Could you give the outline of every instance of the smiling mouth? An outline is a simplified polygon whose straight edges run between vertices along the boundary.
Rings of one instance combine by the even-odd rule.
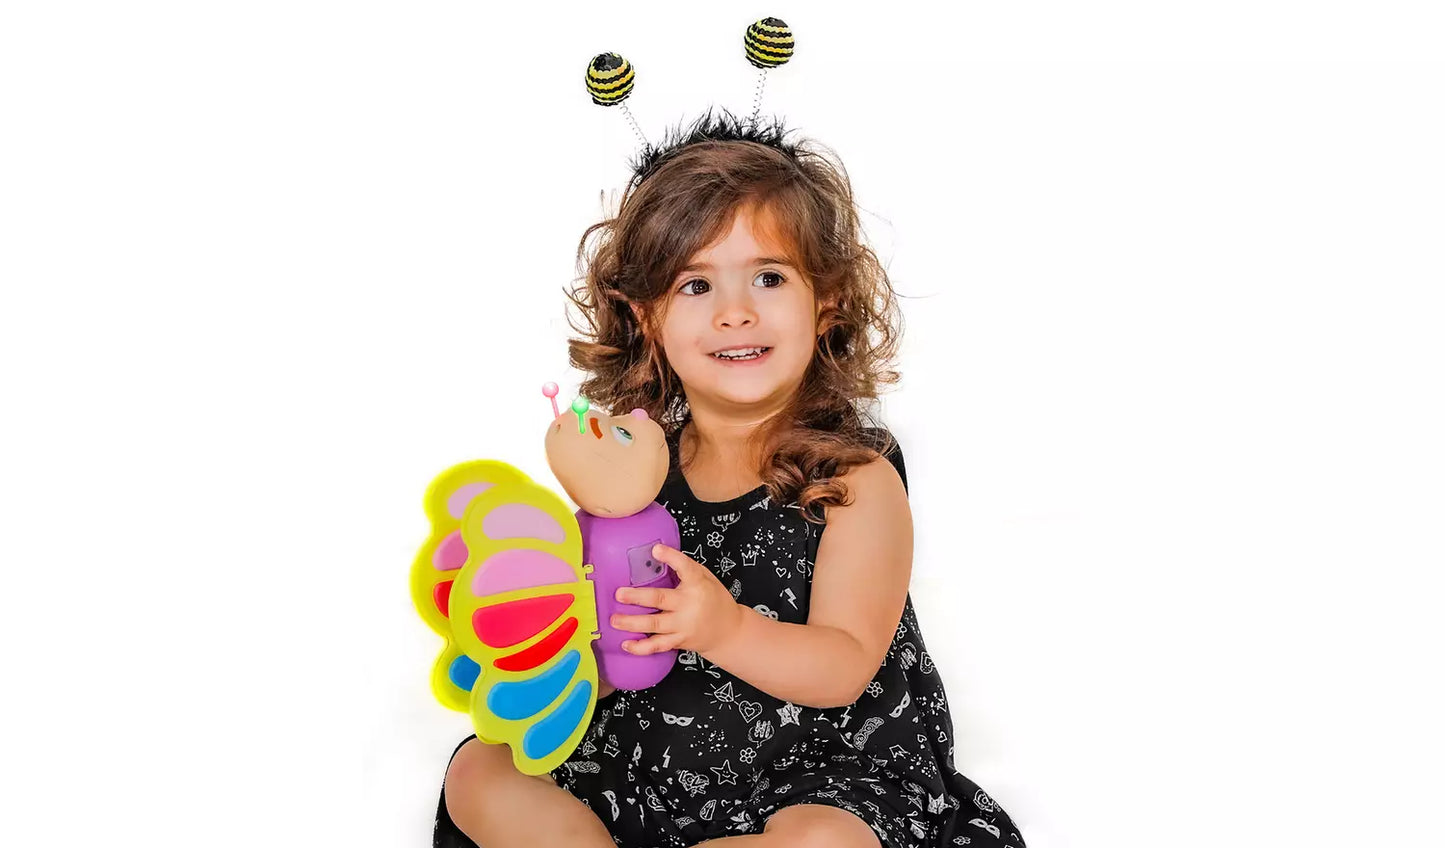
[[[750,348],[741,348],[722,351],[711,354],[712,357],[721,361],[749,361],[759,359],[771,350],[771,347],[754,347]]]

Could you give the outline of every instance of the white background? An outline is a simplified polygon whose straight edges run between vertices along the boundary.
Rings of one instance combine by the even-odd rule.
[[[426,846],[446,758],[469,726],[431,701],[426,676],[439,644],[409,607],[407,569],[427,530],[420,495],[436,472],[468,457],[498,456],[549,482],[538,430],[551,413],[537,386],[550,378],[572,393],[561,288],[574,276],[576,243],[637,145],[621,114],[589,103],[581,79],[594,52],[621,51],[639,68],[631,107],[649,137],[714,103],[748,113],[756,77],[739,44],[749,21],[776,14],[797,32],[796,60],[769,75],[764,107],[842,156],[905,309],[904,382],[882,407],[908,458],[918,536],[912,595],[953,704],[958,764],[1012,812],[1032,846],[1401,845],[1431,842],[1441,789],[1439,570],[1445,566],[1441,284],[1445,284],[1445,29],[1433,3],[1170,3],[966,3],[945,12],[895,2],[854,12],[833,3],[514,4],[484,11],[481,3],[27,3],[0,12],[0,541],[2,843]]]

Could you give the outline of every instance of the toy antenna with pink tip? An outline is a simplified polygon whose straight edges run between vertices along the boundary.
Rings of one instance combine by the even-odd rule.
[[[551,400],[552,406],[554,413],[554,419],[560,415],[560,411],[557,405],[556,399],[559,389],[558,385],[554,382],[548,381],[542,387],[542,393]]]

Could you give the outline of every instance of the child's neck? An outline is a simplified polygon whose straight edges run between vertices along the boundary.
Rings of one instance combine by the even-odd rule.
[[[726,421],[695,414],[684,430],[680,442],[680,462],[690,489],[697,498],[707,501],[727,501],[751,491],[763,483],[759,471],[762,466],[761,447],[748,442],[754,432],[767,421],[767,417],[757,421]]]

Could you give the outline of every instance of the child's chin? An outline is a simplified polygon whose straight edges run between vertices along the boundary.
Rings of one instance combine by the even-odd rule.
[[[736,382],[726,382],[719,387],[718,393],[721,400],[733,404],[741,406],[750,406],[759,404],[771,398],[775,394],[774,387],[769,383],[765,384],[761,382],[753,385],[740,385]]]

